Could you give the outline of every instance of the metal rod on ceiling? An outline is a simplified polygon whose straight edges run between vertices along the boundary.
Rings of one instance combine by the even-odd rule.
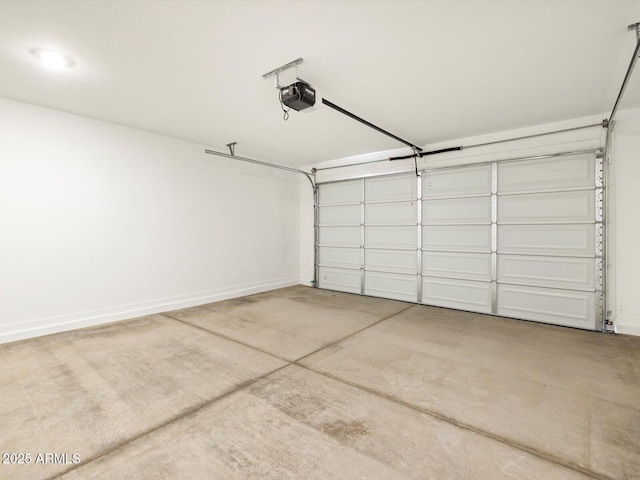
[[[506,139],[470,145],[447,148],[430,152],[422,152],[418,155],[422,157],[451,151],[464,150],[472,148],[497,144],[520,140],[567,132],[597,127],[602,127],[606,128],[608,124],[608,120],[604,119],[602,122],[593,124],[547,132],[525,136]],[[350,164],[319,168],[315,169],[319,171],[336,169],[376,163],[387,162],[391,160],[407,159],[414,158],[414,154],[413,154],[402,157],[395,157]]]
[[[310,182],[313,188],[315,189],[315,183],[311,177],[310,173],[294,168],[270,163],[239,156],[229,154],[212,150],[205,149],[205,153],[209,154],[241,161],[282,170],[301,174],[305,176]]]
[[[350,112],[328,100],[326,98],[322,98],[322,103],[335,110],[367,126],[404,144],[410,147],[415,151],[419,152],[423,150],[414,144],[403,139],[373,124]]]
[[[621,100],[624,95],[626,89],[628,85],[631,75],[637,62],[640,51],[640,38],[638,38],[635,49],[626,73],[620,90],[608,121],[610,125],[613,121]],[[639,32],[638,28],[640,24],[629,25],[629,30],[636,28],[637,37]]]

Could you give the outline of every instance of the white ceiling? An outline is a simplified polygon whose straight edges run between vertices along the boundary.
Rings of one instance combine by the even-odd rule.
[[[284,122],[273,83],[260,75],[300,56],[305,60],[298,73],[328,99],[418,145],[601,113],[611,109],[635,44],[635,34],[627,32],[627,25],[639,21],[638,1],[553,1],[312,1],[118,2],[86,1],[0,1],[0,96],[11,98],[189,140],[226,151],[225,143],[239,141],[236,153],[293,165],[300,165],[402,146],[394,141],[327,108],[306,115],[292,111],[288,122]],[[28,52],[33,47],[53,47],[75,59],[75,67],[59,74],[44,70]]]

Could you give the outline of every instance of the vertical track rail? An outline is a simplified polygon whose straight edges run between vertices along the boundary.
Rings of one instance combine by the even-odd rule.
[[[417,303],[422,303],[422,194],[423,172],[419,172],[416,177],[417,187],[417,207],[416,205],[417,211]]]
[[[498,163],[494,161],[491,165],[491,170],[492,174],[491,185],[491,314],[497,314],[497,305],[498,301],[497,296],[497,228],[498,214],[497,210],[498,206],[497,198],[498,186]]]
[[[364,296],[366,289],[365,285],[366,279],[366,271],[365,273],[366,264],[365,237],[366,233],[365,229],[366,217],[366,207],[365,203],[366,199],[365,194],[365,179],[361,179],[360,182],[360,263],[360,291]]]

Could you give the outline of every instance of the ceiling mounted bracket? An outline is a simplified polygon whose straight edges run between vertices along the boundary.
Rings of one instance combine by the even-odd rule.
[[[229,149],[231,155],[234,156],[235,156],[235,147],[237,144],[237,142],[232,142],[226,145]]]
[[[637,40],[640,40],[640,22],[629,25],[628,26],[628,31],[636,30],[636,36]]]
[[[296,68],[296,78],[298,75],[297,69],[298,65],[302,64],[304,60],[300,57],[290,62],[268,72],[262,75],[262,79],[267,79],[271,77],[275,77],[275,88],[280,88],[284,86],[280,83],[279,76],[282,72],[286,71],[292,68]]]

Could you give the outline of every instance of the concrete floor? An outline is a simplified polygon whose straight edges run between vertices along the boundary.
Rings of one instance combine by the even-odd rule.
[[[174,312],[23,341],[0,346],[0,453],[31,453],[31,464],[0,464],[0,479],[300,479],[640,479],[640,337],[608,335],[313,289],[299,286]],[[67,463],[36,462],[38,453],[67,453]],[[70,456],[75,453],[81,458],[77,465]]]

